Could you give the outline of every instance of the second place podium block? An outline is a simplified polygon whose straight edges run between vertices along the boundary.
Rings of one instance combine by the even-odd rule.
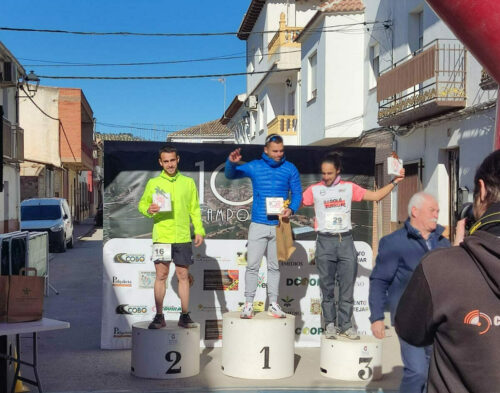
[[[265,312],[258,313],[251,319],[239,319],[240,312],[228,312],[223,315],[223,328],[222,369],[223,373],[229,376],[250,379],[278,379],[292,376],[294,372],[294,342],[295,316],[289,315],[285,318],[273,318]]]
[[[138,377],[156,379],[175,379],[193,376],[199,374],[200,364],[200,325],[188,329],[177,326],[177,321],[167,321],[167,326],[160,329],[148,329],[149,321],[134,323],[132,327],[132,355],[131,370],[132,374]]]

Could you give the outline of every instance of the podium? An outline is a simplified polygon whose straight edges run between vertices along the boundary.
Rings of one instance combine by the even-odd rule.
[[[377,380],[382,377],[382,341],[370,336],[361,336],[359,340],[352,340],[340,337],[328,339],[322,334],[320,348],[320,371],[322,375],[330,378],[347,381],[366,381]]]
[[[252,319],[240,319],[240,312],[228,312],[223,315],[222,350],[222,370],[224,374],[234,377],[250,379],[278,379],[292,376],[294,372],[294,342],[295,316],[289,315],[285,318],[275,318],[264,312],[257,313]]]
[[[193,328],[184,328],[177,326],[177,321],[166,321],[167,326],[160,329],[148,329],[149,321],[144,321],[133,324],[132,329],[132,349],[131,372],[134,376],[143,378],[160,379],[172,379],[183,378],[193,376],[199,374],[200,362],[200,328],[199,324]]]

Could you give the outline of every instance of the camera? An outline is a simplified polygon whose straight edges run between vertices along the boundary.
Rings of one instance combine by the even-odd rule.
[[[463,204],[461,210],[457,213],[456,217],[457,221],[461,220],[465,218],[466,219],[465,224],[465,228],[468,232],[476,220],[473,214],[473,203],[469,202]]]

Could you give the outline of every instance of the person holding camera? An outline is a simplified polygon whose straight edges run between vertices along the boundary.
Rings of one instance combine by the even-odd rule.
[[[400,300],[395,319],[396,330],[399,336],[412,345],[421,347],[433,344],[433,350],[428,377],[428,392],[454,392],[498,392],[500,385],[500,162],[500,149],[487,156],[475,174],[473,212],[477,220],[459,246],[436,251],[427,255],[417,268]]]

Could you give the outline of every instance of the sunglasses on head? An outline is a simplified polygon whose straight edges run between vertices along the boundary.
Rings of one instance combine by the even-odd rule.
[[[279,143],[283,143],[283,141],[282,137],[276,134],[272,134],[266,137],[265,143],[266,145],[271,142]]]

